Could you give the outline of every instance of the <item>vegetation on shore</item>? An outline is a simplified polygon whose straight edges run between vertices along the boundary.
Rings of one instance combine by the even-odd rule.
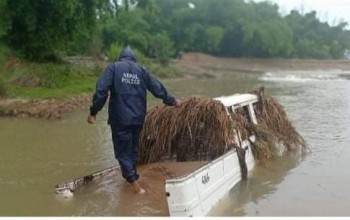
[[[330,25],[326,22],[319,21],[316,11],[305,13],[294,10],[284,16],[280,15],[278,6],[270,2],[259,2],[240,0],[138,0],[111,1],[107,0],[47,0],[43,1],[33,0],[0,0],[1,21],[0,26],[0,37],[14,55],[28,60],[44,62],[58,60],[63,56],[80,55],[104,54],[115,45],[125,46],[129,45],[138,50],[147,57],[152,58],[163,64],[167,63],[173,57],[180,56],[182,52],[197,52],[220,56],[235,57],[294,58],[343,59],[350,48],[350,32],[347,28],[348,24],[343,21]]]
[[[33,99],[34,98],[63,98],[84,92],[89,92],[94,88],[94,84],[96,81],[96,77],[102,72],[101,67],[97,66],[92,68],[66,63],[41,63],[23,62],[14,60],[12,64],[9,63],[5,68],[3,75],[5,81],[5,85],[8,97],[17,97]]]
[[[61,62],[39,63],[20,61],[18,59],[8,60],[0,79],[0,97],[5,96],[8,98],[14,98],[18,97],[26,99],[61,98],[65,98],[82,93],[87,92],[92,93],[95,87],[95,84],[98,78],[103,72],[108,63],[92,59],[86,58],[90,64],[82,63]],[[148,61],[150,64],[149,69],[158,76],[164,78],[179,76],[181,74],[179,70],[171,65],[164,67]]]
[[[189,52],[198,52],[212,55],[230,57],[295,58],[343,59],[350,48],[350,33],[345,22],[340,22],[332,26],[318,19],[315,11],[304,14],[294,10],[285,16],[279,14],[277,5],[267,2],[258,2],[239,0],[166,0],[125,0],[121,1],[99,0],[47,0],[43,1],[33,0],[0,0],[0,97],[40,98],[63,98],[84,92],[92,92],[96,79],[102,72],[107,62],[90,65],[83,65],[67,61],[64,57],[108,57],[110,63],[116,59],[121,48],[129,45],[136,50],[140,61],[153,73],[160,77],[175,77],[181,75],[180,70],[171,65],[171,60]]]

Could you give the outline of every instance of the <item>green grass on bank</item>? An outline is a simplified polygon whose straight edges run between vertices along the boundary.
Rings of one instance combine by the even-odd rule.
[[[63,98],[82,93],[93,93],[97,79],[103,72],[106,64],[102,65],[91,65],[87,66],[68,63],[37,63],[17,62],[6,66],[0,75],[0,97],[15,98],[40,99],[51,98]],[[160,78],[168,78],[179,77],[181,74],[178,69],[172,66],[164,67],[154,63],[153,63],[148,66],[150,71]]]
[[[7,91],[8,95],[6,96],[10,98],[18,97],[32,99],[59,98],[57,99],[63,98],[67,98],[67,97],[85,92],[93,92],[97,78],[97,77],[88,76],[90,77],[72,78],[68,79],[65,84],[59,87],[54,88],[38,87],[26,87],[15,85],[9,85]]]
[[[18,62],[16,63],[5,67],[2,73],[2,80],[3,96],[10,98],[27,98],[31,99],[38,98],[63,98],[79,93],[92,91],[97,78],[103,70],[103,68],[97,66],[92,68],[66,63],[36,63]]]

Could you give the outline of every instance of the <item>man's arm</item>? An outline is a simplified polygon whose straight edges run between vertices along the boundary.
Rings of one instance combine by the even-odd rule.
[[[157,98],[158,98],[162,99],[164,104],[171,106],[177,105],[177,100],[167,92],[166,88],[163,85],[163,84],[150,74],[146,69],[142,67],[143,72],[144,71],[146,78],[146,85],[148,90]]]
[[[93,120],[94,119],[98,112],[102,109],[105,104],[108,97],[108,91],[110,90],[113,83],[113,74],[114,64],[110,64],[106,69],[103,75],[101,76],[96,85],[96,90],[93,96],[92,104],[90,107],[90,115],[88,119],[89,124],[90,123],[94,123],[91,120],[93,116]],[[90,117],[90,122],[89,120]]]

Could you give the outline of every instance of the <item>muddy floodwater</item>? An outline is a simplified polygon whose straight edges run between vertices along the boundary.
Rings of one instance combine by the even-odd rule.
[[[218,78],[186,79],[170,80],[164,81],[169,90],[177,97],[204,96],[214,97],[253,90],[263,85],[268,93],[279,100],[297,129],[309,143],[312,153],[304,157],[284,156],[272,161],[269,167],[256,166],[250,173],[248,181],[238,183],[208,214],[214,216],[350,216],[350,144],[350,73],[335,70],[326,72],[316,71],[249,73],[229,75]],[[63,198],[56,195],[54,189],[55,185],[70,179],[77,178],[117,164],[113,154],[109,128],[106,123],[106,108],[98,116],[98,122],[92,126],[85,122],[88,110],[66,115],[62,120],[50,122],[44,120],[0,118],[0,216],[165,216],[169,214],[164,193],[164,180],[170,171],[165,166],[154,164],[140,167],[141,182],[148,191],[145,195],[135,195],[128,184],[123,181],[118,172],[112,173],[78,190],[72,198]],[[194,169],[201,164],[189,163],[173,168],[180,174],[184,166]],[[150,99],[150,105],[160,105],[161,101]]]

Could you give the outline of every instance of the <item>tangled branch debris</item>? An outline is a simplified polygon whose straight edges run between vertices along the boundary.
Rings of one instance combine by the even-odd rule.
[[[254,155],[256,160],[263,163],[276,156],[280,153],[282,145],[289,151],[306,150],[307,146],[306,142],[293,126],[289,120],[282,106],[272,97],[265,94],[263,87],[256,91],[250,92],[259,96],[259,102],[254,106],[259,125],[252,124],[248,119],[247,114],[243,109],[237,109],[229,115],[221,102],[208,98],[191,98],[187,100],[179,107],[172,107],[166,106],[153,108],[147,114],[143,130],[140,137],[139,156],[139,163],[142,164],[160,161],[162,158],[167,157],[171,159],[175,156],[177,161],[212,160],[222,155],[238,145],[233,142],[237,130],[242,139],[246,139],[255,133],[258,142],[252,143]]]
[[[227,151],[228,147],[232,141],[232,122],[229,118],[223,105],[218,101],[207,98],[190,98],[179,107],[158,107],[154,108],[148,112],[143,130],[141,135],[139,155],[139,163],[149,163],[158,161],[163,157],[169,156],[171,159],[175,154],[177,161],[204,160],[211,160],[221,155]]]
[[[262,86],[259,90],[251,92],[260,98],[255,110],[258,122],[258,124],[254,126],[253,130],[256,135],[258,140],[253,149],[257,160],[263,163],[267,162],[270,159],[284,152],[296,152],[305,153],[310,150],[306,141],[297,131],[288,117],[282,105],[274,98],[266,94]]]

